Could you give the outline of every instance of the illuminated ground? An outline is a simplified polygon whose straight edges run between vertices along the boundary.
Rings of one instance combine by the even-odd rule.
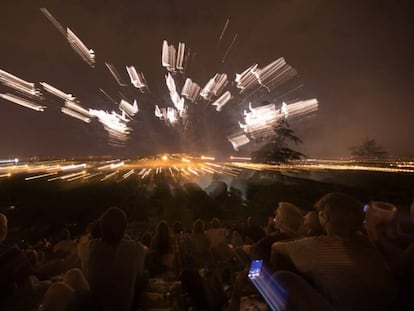
[[[106,161],[98,160],[80,161],[72,160],[34,161],[20,161],[16,159],[1,161],[0,172],[0,178],[9,178],[17,175],[22,176],[28,182],[40,179],[50,181],[80,182],[97,181],[121,181],[130,178],[144,179],[153,177],[158,174],[168,175],[175,179],[191,180],[203,175],[210,174],[236,176],[244,170],[265,171],[287,171],[291,170],[308,171],[323,171],[336,170],[365,171],[399,173],[414,173],[414,162],[378,162],[366,164],[349,160],[308,160],[286,165],[276,165],[251,163],[248,158],[241,158],[231,157],[225,162],[216,161],[214,157],[204,156],[195,156],[187,154],[163,154],[139,159],[119,159]]]

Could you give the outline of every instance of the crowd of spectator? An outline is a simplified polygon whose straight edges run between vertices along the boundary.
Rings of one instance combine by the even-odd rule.
[[[414,203],[411,209],[411,216],[400,211],[390,203],[373,202],[365,206],[352,197],[339,193],[328,193],[315,204],[315,210],[305,211],[288,202],[279,202],[267,223],[261,226],[254,217],[248,217],[244,223],[224,224],[216,217],[207,222],[197,219],[189,229],[179,222],[170,224],[163,220],[141,232],[132,234],[127,230],[128,218],[124,211],[115,207],[108,209],[95,221],[89,224],[84,235],[73,237],[67,229],[53,240],[43,239],[23,249],[7,244],[8,218],[0,213],[0,310],[34,310],[51,311],[94,310],[111,311],[162,310],[269,310],[269,303],[263,290],[259,290],[249,278],[250,263],[255,260],[263,260],[263,281],[269,285],[265,291],[281,290],[280,300],[284,310],[414,310],[414,303],[412,286],[414,279]]]

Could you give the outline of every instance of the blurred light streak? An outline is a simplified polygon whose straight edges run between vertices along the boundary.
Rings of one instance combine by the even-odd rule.
[[[228,136],[228,140],[232,145],[234,150],[239,151],[239,148],[244,145],[248,144],[250,141],[248,137],[243,133],[239,133]]]
[[[72,47],[82,58],[85,61],[92,67],[94,67],[95,63],[95,54],[93,50],[92,49],[88,49],[82,41],[67,27],[66,29],[67,35],[67,39],[69,43]]]
[[[249,157],[244,157],[234,156],[230,156],[230,159],[233,160],[244,160],[249,161],[252,159]]]
[[[98,90],[112,103],[116,105],[117,105],[117,103],[106,91],[101,88]]]
[[[42,112],[48,107],[44,106],[38,105],[25,99],[24,99],[12,94],[7,93],[5,94],[0,94],[0,97],[9,101],[27,108],[32,109],[36,111],[40,111]]]
[[[221,41],[226,31],[230,21],[230,19],[227,19],[223,28],[219,37],[219,41]]]
[[[132,169],[126,173],[122,176],[124,180],[125,179],[128,178],[130,176],[135,173],[134,169]]]
[[[71,94],[66,93],[60,90],[45,82],[40,82],[40,85],[42,85],[45,91],[58,97],[66,101],[67,101],[71,102],[76,100],[76,98]]]
[[[209,80],[200,93],[200,96],[206,100],[210,100],[213,96],[218,96],[222,91],[228,83],[227,74],[223,73],[223,74],[216,73],[214,77]]]
[[[24,80],[5,71],[0,69],[0,82],[9,87],[26,95],[31,96],[39,97],[41,96],[41,92],[37,89],[35,88],[35,84]]]
[[[65,107],[62,107],[61,110],[61,112],[67,115],[82,121],[86,123],[90,123],[91,121],[91,119],[87,117],[86,117],[80,113],[72,110]]]
[[[94,174],[93,174],[86,176],[83,177],[83,180],[87,180],[100,175],[103,173],[96,173]]]
[[[62,35],[66,37],[66,32],[65,30],[60,24],[52,15],[46,8],[41,8],[40,10],[45,16],[55,27]]]
[[[187,78],[182,89],[181,94],[183,96],[189,100],[193,102],[195,102],[197,98],[199,95],[201,88],[197,83],[191,82],[193,81],[189,78]]]
[[[132,105],[128,102],[125,100],[121,99],[121,101],[119,105],[119,109],[127,114],[127,115],[132,117],[133,116],[138,113],[138,106],[136,101],[135,99]]]
[[[119,85],[120,86],[122,87],[127,86],[116,69],[113,65],[107,62],[105,62],[106,67],[107,67],[111,74]]]
[[[138,88],[142,93],[145,88],[146,88],[146,84],[144,76],[142,72],[137,72],[134,66],[126,66],[126,69],[130,78],[131,83],[134,87]]]
[[[221,63],[224,63],[226,58],[229,53],[231,49],[235,43],[238,37],[238,33],[236,33],[234,37],[233,38],[233,39],[225,53],[221,61],[223,62]]]
[[[216,111],[220,112],[222,108],[231,98],[231,93],[228,91],[227,91],[211,105],[216,106]]]
[[[105,181],[119,173],[119,171],[115,171],[107,175],[99,181],[102,181],[100,182]]]
[[[28,177],[25,178],[25,181],[27,181],[41,178],[50,176],[58,174],[56,173],[58,172],[55,172],[51,173],[44,174]]]
[[[83,172],[85,173],[78,176],[68,179],[67,181],[70,182],[81,179],[82,178],[84,178],[90,175],[90,173]]]
[[[60,167],[60,170],[63,172],[71,171],[76,170],[83,169],[87,167],[87,164],[85,163],[81,163],[83,164],[76,164],[65,166]]]
[[[0,178],[11,177],[11,173],[5,173],[7,174],[2,174],[1,173]]]
[[[174,80],[170,73],[169,73],[165,76],[167,88],[169,89],[171,101],[172,101],[175,107],[181,115],[183,114],[184,110],[184,98],[181,98],[178,93],[176,89],[176,85]]]
[[[214,161],[215,159],[215,157],[207,156],[202,155],[201,158],[203,160],[209,160]]]

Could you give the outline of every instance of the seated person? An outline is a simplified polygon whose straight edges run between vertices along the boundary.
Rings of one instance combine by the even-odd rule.
[[[320,223],[328,235],[324,236],[309,237],[288,242],[278,242],[272,245],[272,262],[276,270],[280,270],[281,258],[290,262],[292,270],[298,273],[303,277],[287,272],[277,272],[275,278],[288,292],[288,309],[301,310],[385,310],[395,296],[396,290],[395,283],[390,271],[381,256],[367,239],[358,232],[361,228],[364,218],[363,208],[362,204],[353,198],[339,193],[331,193],[322,197],[316,205],[319,212]]]
[[[304,220],[302,230],[302,236],[317,236],[325,234],[325,233],[319,221],[318,211],[310,211],[304,216]]]
[[[18,248],[9,246],[4,243],[8,230],[8,222],[7,218],[4,214],[0,214],[0,297],[0,310],[30,310],[33,296],[33,287],[30,279],[31,273],[31,268],[30,263],[23,253]]]
[[[145,259],[147,249],[139,242],[123,239],[127,223],[127,218],[124,212],[118,208],[110,208],[104,212],[100,219],[100,223],[102,238],[90,241],[86,269],[86,276],[89,282],[91,292],[102,306],[108,311],[115,310],[119,311],[131,309],[135,293],[136,280],[143,276]]]
[[[169,278],[176,274],[174,263],[175,265],[175,254],[174,250],[173,241],[171,237],[168,224],[166,221],[163,220],[158,223],[155,234],[151,242],[151,246],[149,251],[148,260],[148,266],[152,277],[162,277]]]
[[[257,242],[250,247],[245,247],[243,248],[252,258],[263,259],[266,266],[268,265],[270,258],[272,244],[278,241],[293,239],[300,237],[300,231],[303,221],[303,217],[301,211],[294,205],[288,202],[279,202],[277,209],[275,211],[275,217],[273,222],[274,226],[274,231]]]

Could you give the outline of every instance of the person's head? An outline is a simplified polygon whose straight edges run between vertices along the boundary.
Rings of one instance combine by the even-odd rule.
[[[318,211],[309,211],[304,217],[303,230],[303,234],[306,236],[314,236],[321,235],[325,233],[319,221],[319,218]]]
[[[43,298],[43,306],[42,310],[46,311],[65,310],[69,305],[73,296],[74,290],[68,285],[63,282],[58,282],[51,285],[46,292]]]
[[[361,202],[348,195],[340,193],[330,193],[325,195],[317,202],[315,206],[319,213],[319,219],[322,226],[328,235],[332,234],[344,237],[351,236],[361,229],[364,218],[363,206]]]
[[[170,236],[168,223],[164,220],[163,220],[158,223],[156,230],[156,232],[151,245],[153,249],[161,253],[165,253],[169,251],[171,246],[170,243]]]
[[[217,218],[212,218],[210,224],[211,224],[211,228],[219,228],[221,227],[221,223],[219,219]]]
[[[173,227],[174,234],[178,234],[183,231],[182,224],[179,222],[175,222],[173,226]]]
[[[8,229],[8,222],[7,218],[4,214],[0,213],[0,242],[3,242],[5,239],[7,235]]]
[[[277,229],[282,233],[294,236],[298,235],[303,222],[303,217],[301,211],[294,205],[288,202],[279,202],[278,207],[276,210],[275,225],[276,229]]]
[[[197,219],[193,225],[193,234],[200,234],[204,233],[204,223],[199,219]]]
[[[127,217],[125,213],[120,209],[116,207],[107,209],[100,218],[100,227],[103,241],[108,243],[115,244],[119,243],[122,239],[124,235],[127,223]]]
[[[97,239],[102,237],[100,225],[99,219],[94,221],[88,224],[87,229],[87,231],[89,239]]]
[[[247,224],[249,227],[253,227],[257,225],[256,219],[254,217],[250,216],[247,219]]]
[[[63,282],[67,285],[71,287],[74,291],[79,292],[85,292],[89,291],[89,285],[82,271],[78,268],[74,268],[67,271],[64,276]]]

